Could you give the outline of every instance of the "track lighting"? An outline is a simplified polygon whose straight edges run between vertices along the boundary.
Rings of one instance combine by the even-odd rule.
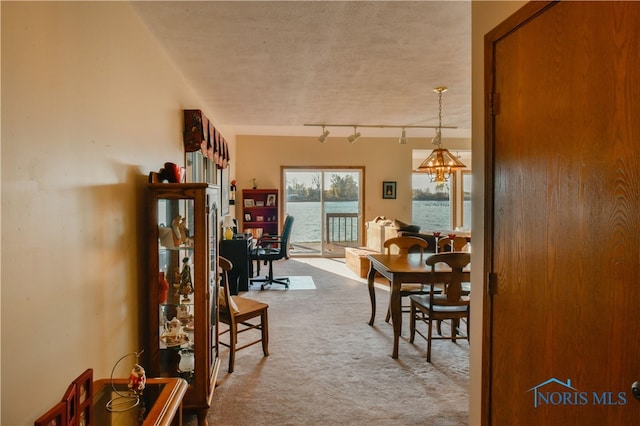
[[[323,133],[322,134],[318,139],[321,143],[325,143],[330,133],[328,130],[325,130],[325,126],[322,126]]]
[[[357,133],[357,128],[358,127],[354,126],[354,133],[348,137],[349,144],[350,143],[354,143],[361,135],[358,131]]]
[[[401,136],[399,139],[399,144],[407,144],[408,139],[406,135],[406,129],[404,128],[402,128]]]
[[[326,123],[324,124],[304,124],[304,126],[309,126],[322,127],[323,132],[318,139],[319,142],[324,143],[328,138],[329,132],[325,127],[351,127],[354,129],[354,133],[347,138],[350,143],[354,143],[362,135],[357,130],[358,127],[363,128],[395,128],[402,129],[401,137],[398,140],[399,144],[407,144],[408,140],[406,133],[406,129],[436,129],[438,134],[440,129],[445,128],[455,129],[455,126],[442,126],[440,122],[440,126],[428,125],[423,126],[419,125],[405,125],[401,126],[395,125],[388,125],[376,124],[372,125],[364,124],[332,124]]]

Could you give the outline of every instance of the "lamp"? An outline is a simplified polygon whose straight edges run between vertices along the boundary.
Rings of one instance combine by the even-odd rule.
[[[233,217],[230,215],[225,215],[223,218],[222,222],[222,226],[224,230],[223,236],[225,240],[229,240],[233,239],[233,233],[234,235],[233,228],[235,227],[235,223]]]
[[[438,127],[436,129],[436,134],[432,141],[433,144],[437,146],[433,151],[418,167],[415,171],[426,173],[430,176],[431,181],[440,183],[447,181],[453,172],[457,169],[467,167],[445,148],[442,148],[441,134],[442,122],[442,93],[446,91],[447,87],[435,87],[434,92],[438,93],[439,107]]]
[[[408,139],[406,135],[406,129],[404,128],[402,128],[401,136],[399,139],[399,144],[407,144]]]
[[[326,142],[327,138],[330,133],[328,130],[325,130],[325,126],[322,126],[323,134],[317,139],[322,143]]]
[[[354,133],[348,137],[349,144],[350,143],[354,143],[361,135],[358,131],[357,133],[357,128],[358,127],[354,126]]]

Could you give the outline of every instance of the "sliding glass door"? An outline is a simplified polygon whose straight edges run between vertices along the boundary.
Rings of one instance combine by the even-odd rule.
[[[350,169],[334,168],[285,168],[282,173],[286,214],[292,215],[295,219],[291,237],[292,248],[290,252],[292,256],[301,255],[335,257],[344,257],[344,247],[355,247],[361,245],[362,191],[363,169],[357,168]]]

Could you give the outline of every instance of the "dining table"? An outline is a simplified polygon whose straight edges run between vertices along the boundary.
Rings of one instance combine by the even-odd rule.
[[[393,329],[393,345],[392,358],[398,359],[398,347],[402,329],[402,310],[400,290],[403,283],[420,283],[429,284],[433,282],[438,283],[446,283],[451,277],[451,270],[446,264],[440,263],[436,264],[433,278],[431,274],[431,267],[426,265],[426,259],[433,253],[412,253],[403,255],[399,254],[381,254],[366,255],[370,263],[370,267],[367,279],[372,311],[369,325],[373,326],[376,312],[375,279],[377,272],[390,281],[390,295],[389,304]],[[470,268],[466,267],[463,272],[463,281],[470,281]]]

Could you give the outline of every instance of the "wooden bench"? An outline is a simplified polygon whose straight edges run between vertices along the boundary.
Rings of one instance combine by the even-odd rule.
[[[349,268],[353,270],[360,278],[366,278],[370,268],[370,261],[366,257],[367,255],[371,254],[375,254],[380,253],[374,250],[363,247],[346,247],[345,250],[345,262]]]

